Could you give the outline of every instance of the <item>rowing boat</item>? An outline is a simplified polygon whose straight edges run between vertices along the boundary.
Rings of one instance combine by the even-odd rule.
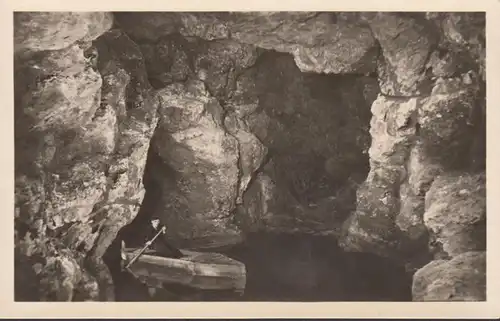
[[[199,252],[187,250],[181,250],[183,256],[179,258],[166,257],[161,255],[153,249],[128,248],[123,244],[121,252],[124,267],[138,279],[150,287],[159,288],[164,288],[164,284],[177,284],[200,290],[230,290],[243,295],[246,283],[246,268],[244,264],[220,253],[208,252]],[[136,256],[143,251],[138,257]]]

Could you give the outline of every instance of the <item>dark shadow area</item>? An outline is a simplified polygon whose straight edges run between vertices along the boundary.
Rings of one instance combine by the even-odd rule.
[[[243,297],[228,291],[200,291],[172,284],[164,284],[165,291],[158,290],[152,298],[148,293],[148,288],[128,273],[119,271],[119,261],[109,265],[114,276],[116,296],[118,301],[299,301],[308,302],[329,301],[411,301],[411,275],[407,274],[404,268],[387,259],[368,253],[345,253],[337,246],[335,238],[309,235],[260,233],[251,233],[245,242],[228,249],[212,250],[229,256],[244,263],[247,270],[247,283]]]
[[[29,302],[40,301],[38,285],[39,284],[39,280],[37,276],[32,267],[34,263],[33,260],[20,253],[19,254],[17,250],[14,257],[14,300],[18,302]]]
[[[255,130],[256,134],[266,146],[275,165],[273,169],[265,168],[264,172],[274,179],[280,190],[287,189],[296,201],[303,205],[319,202],[344,190],[353,182],[358,184],[363,181],[369,170],[369,159],[367,151],[371,143],[369,128],[371,117],[370,107],[380,90],[375,77],[360,75],[329,75],[300,72],[291,55],[272,51],[266,51],[260,55],[254,67],[256,71],[256,90],[259,101],[258,111],[267,114],[270,119],[266,129],[267,136],[259,136],[259,130]],[[345,203],[352,203],[352,197],[348,196]],[[258,129],[258,123],[253,126]],[[352,209],[348,206],[346,212]]]
[[[407,274],[404,268],[387,259],[368,253],[348,253],[341,250],[337,245],[336,238],[297,234],[252,233],[244,243],[223,252],[228,255],[246,264],[247,272],[247,284],[244,296],[238,300],[247,301],[411,301],[411,275]]]

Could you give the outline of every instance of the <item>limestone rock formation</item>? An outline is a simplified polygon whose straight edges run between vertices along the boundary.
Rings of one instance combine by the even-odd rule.
[[[379,81],[382,95],[372,104],[370,172],[365,182],[358,190],[356,211],[345,223],[341,244],[348,250],[372,252],[405,262],[409,271],[415,271],[433,259],[449,259],[468,251],[484,250],[485,237],[484,180],[485,161],[484,38],[484,16],[479,14],[427,13],[366,13],[361,16],[370,26],[382,49],[381,61],[378,66]],[[432,299],[434,294],[424,295],[414,288],[414,299],[419,300]],[[425,276],[427,283],[438,282],[439,275],[431,273]],[[478,291],[484,291],[483,276],[479,275]],[[465,212],[454,207],[461,206]],[[477,294],[476,299],[485,297]],[[471,25],[465,28],[465,22]]]
[[[200,243],[231,244],[241,240],[239,227],[234,224],[233,211],[242,202],[243,194],[254,174],[263,162],[267,149],[249,129],[245,118],[251,110],[256,108],[256,98],[246,84],[253,84],[253,77],[246,70],[256,62],[257,52],[253,46],[239,44],[233,41],[209,42],[194,39],[189,42],[181,37],[160,38],[155,45],[149,45],[145,55],[147,63],[154,64],[158,55],[172,58],[175,62],[152,74],[159,89],[157,93],[162,105],[159,111],[161,120],[151,146],[163,161],[160,165],[172,173],[162,177],[157,174],[166,171],[156,167],[157,185],[161,187],[162,197],[152,209],[158,216],[163,217],[166,224],[173,227],[168,233],[178,244],[189,246]],[[182,50],[183,56],[193,60],[193,65],[182,59],[176,60]],[[167,42],[174,48],[182,48],[168,51],[164,49]],[[178,77],[177,70],[183,70],[182,77]]]
[[[346,16],[336,22],[336,15],[307,13],[181,13],[177,15],[166,13],[163,21],[160,13],[149,14],[121,13],[116,15],[119,26],[141,44],[151,79],[161,88],[173,82],[183,82],[198,79],[203,81],[210,96],[218,99],[225,128],[239,141],[240,165],[239,189],[235,204],[240,222],[253,222],[241,228],[254,230],[260,227],[282,231],[293,230],[315,232],[319,228],[331,231],[346,208],[342,204],[354,196],[354,186],[347,187],[345,193],[328,192],[328,181],[334,181],[337,187],[346,182],[350,174],[347,168],[354,169],[357,165],[365,166],[363,152],[368,149],[369,140],[367,123],[368,107],[378,91],[378,87],[373,78],[352,79],[342,87],[328,95],[329,85],[332,89],[342,84],[341,79],[336,82],[320,76],[302,74],[300,70],[327,73],[374,73],[378,49],[367,25],[352,28],[353,17]],[[273,186],[278,185],[268,206],[258,201],[261,188],[261,179]],[[274,162],[267,166],[269,172],[252,178],[255,171],[263,165],[263,145],[272,153]],[[294,59],[288,55],[261,55],[255,47],[293,53]],[[343,123],[345,132],[337,142],[333,131]],[[319,199],[296,196],[308,193],[312,195],[320,189],[324,195]],[[352,146],[348,155],[339,152]],[[285,174],[276,175],[273,165]],[[362,168],[357,179],[358,184],[364,173]],[[336,41],[326,41],[332,37],[341,37]],[[286,170],[294,167],[301,168],[294,172]],[[168,162],[168,157],[165,153],[163,157]],[[314,208],[306,208],[310,203]],[[295,151],[288,156],[290,149]]]
[[[28,50],[27,51],[37,52],[47,50],[57,50],[66,48],[77,41],[86,42],[93,41],[112,26],[113,18],[110,13],[96,12],[19,12],[14,15],[14,50],[17,52]]]
[[[175,180],[175,189],[164,189],[164,208],[158,210],[165,213],[166,225],[175,226],[175,233],[181,235],[186,239],[210,235],[238,233],[237,228],[231,225],[231,214],[238,191],[238,162],[239,156],[237,139],[226,132],[223,127],[223,109],[215,99],[210,97],[203,87],[203,83],[198,81],[185,86],[173,85],[159,91],[158,94],[162,101],[161,114],[162,116],[157,133],[153,141],[154,146],[160,156],[164,161],[178,176]]]
[[[407,172],[409,176],[401,185],[399,189],[400,201],[400,208],[396,215],[395,222],[398,229],[403,232],[408,242],[416,245],[417,249],[411,247],[408,253],[410,257],[406,258],[407,262],[407,268],[413,271],[433,257],[428,251],[428,230],[424,223],[423,217],[425,210],[425,195],[433,181],[443,171],[442,166],[431,158],[427,157],[423,150],[421,141],[417,140],[411,148],[407,163]]]
[[[486,256],[485,252],[465,252],[455,257],[451,260],[437,260],[431,262],[415,273],[413,284],[413,297],[414,301],[482,301],[486,300]]]
[[[413,300],[482,300],[485,296],[485,95],[485,16],[480,13],[433,13],[203,12],[37,13],[22,12],[14,15],[16,201],[15,206],[16,297],[20,300],[113,300],[113,287],[109,269],[101,259],[122,228],[140,215],[142,220],[157,214],[168,227],[168,235],[178,246],[199,247],[227,245],[241,241],[250,230],[337,235],[344,251],[370,252],[404,264],[413,275]]]
[[[424,222],[433,237],[434,245],[442,251],[441,255],[453,257],[468,251],[486,251],[486,177],[484,173],[472,175],[468,174],[446,173],[436,178],[426,195],[426,210],[424,216]]]
[[[15,217],[16,235],[16,255],[34,270],[40,282],[38,299],[66,301],[77,300],[112,300],[114,295],[110,276],[102,256],[120,229],[136,215],[145,192],[141,183],[149,142],[157,120],[156,112],[157,102],[147,81],[141,55],[136,45],[124,34],[116,31],[105,32],[111,25],[109,14],[70,14],[64,17],[59,14],[40,13],[36,14],[19,14],[18,19],[25,24],[17,28],[19,35],[28,35],[27,31],[42,30],[45,36],[38,38],[23,38],[17,43],[31,50],[58,49],[54,51],[42,51],[21,57],[16,62],[16,213]],[[95,43],[87,42],[100,36]],[[76,44],[76,40],[88,41]]]
[[[372,142],[369,152],[370,160],[370,172],[362,186],[358,189],[357,208],[346,234],[342,241],[345,247],[356,249],[370,248],[370,252],[385,256],[398,247],[399,241],[395,224],[395,219],[399,210],[399,187],[406,178],[406,169],[405,164],[415,131],[415,120],[414,116],[417,108],[417,100],[413,98],[403,99],[392,99],[379,95],[372,106],[372,117],[370,131]]]
[[[452,12],[448,13],[442,12],[438,13],[426,13],[427,19],[435,24],[442,35],[439,45],[440,52],[438,61],[442,61],[441,65],[447,66],[450,73],[462,72],[468,68],[477,68],[479,65],[479,73],[483,81],[486,81],[485,57],[486,53],[485,48],[485,14],[478,12]]]
[[[436,34],[429,24],[420,13],[415,13],[413,17],[406,13],[382,13],[370,13],[364,14],[364,18],[367,20],[374,35],[380,44],[382,53],[378,66],[378,71],[380,82],[381,91],[384,95],[393,96],[414,96],[425,94],[426,90],[426,71],[424,67],[428,59],[428,57],[437,40]]]
[[[163,36],[178,32],[187,37],[197,37],[210,40],[232,39],[242,43],[255,45],[261,48],[292,54],[300,70],[305,72],[328,73],[370,73],[375,71],[377,54],[379,49],[376,42],[367,26],[359,23],[357,17],[337,17],[337,13],[297,12],[242,12],[220,13],[166,13],[121,13],[117,15],[120,26],[136,39],[156,40]]]

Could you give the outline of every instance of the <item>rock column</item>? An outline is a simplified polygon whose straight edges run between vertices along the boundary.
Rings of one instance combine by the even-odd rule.
[[[37,288],[30,300],[66,301],[83,300],[114,300],[112,279],[102,257],[121,227],[130,222],[136,215],[144,194],[142,179],[149,142],[157,121],[156,111],[157,101],[150,90],[140,52],[127,36],[117,31],[109,31],[113,22],[112,15],[107,13],[16,13],[15,18],[15,76],[16,194],[15,209],[16,297],[20,300],[27,299],[25,291],[32,287]],[[27,284],[20,272],[34,275],[33,281],[39,285]]]
[[[405,262],[410,272],[414,272],[413,293],[414,300],[485,300],[485,208],[485,165],[484,26],[484,15],[467,13],[453,14],[414,14],[375,13],[363,15],[380,44],[382,54],[379,60],[379,78],[381,93],[372,106],[370,162],[370,174],[358,192],[357,209],[346,223],[342,243],[347,250],[369,251]]]

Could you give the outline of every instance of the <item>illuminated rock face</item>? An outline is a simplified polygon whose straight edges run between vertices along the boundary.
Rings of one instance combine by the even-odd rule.
[[[463,253],[450,260],[435,260],[426,265],[415,273],[414,278],[412,292],[414,301],[486,301],[486,255],[485,251],[479,252],[472,251]]]
[[[16,201],[15,205],[16,261],[20,271],[40,284],[31,293],[35,300],[114,300],[111,277],[102,257],[124,225],[156,215],[168,226],[168,236],[179,246],[219,246],[237,243],[250,231],[295,232],[337,236],[345,251],[371,252],[404,263],[414,274],[414,300],[456,299],[478,300],[484,298],[485,204],[485,15],[472,13],[322,13],[306,12],[194,13],[61,13],[19,13],[14,16],[15,82]],[[446,279],[438,287],[434,281],[446,272],[465,282],[459,290]],[[21,299],[30,279],[16,275],[17,296]]]
[[[158,120],[157,110],[158,102],[146,76],[144,64],[138,47],[124,34],[118,30],[108,31],[112,23],[112,16],[108,14],[20,14],[16,17],[22,24],[16,30],[16,39],[25,50],[16,62],[15,82],[16,86],[16,257],[20,265],[31,266],[41,283],[34,295],[41,300],[114,300],[111,278],[102,257],[120,229],[135,217],[144,196],[142,180],[149,144]]]
[[[360,20],[357,15],[346,13],[342,14],[309,12],[265,12],[199,13],[155,13],[149,14],[123,13],[117,14],[117,19],[121,27],[134,38],[155,41],[163,36],[178,32],[185,37],[197,37],[208,40],[218,40],[231,39],[243,44],[253,45],[265,49],[291,54],[300,70],[304,72],[327,73],[367,73],[375,71],[378,46],[368,26]]]
[[[111,28],[113,21],[112,13],[95,12],[20,12],[14,15],[14,47],[16,52],[25,51],[38,52],[48,50],[58,50],[66,48],[78,41],[83,42],[90,42],[94,40]]]
[[[421,268],[414,277],[414,300],[484,300],[484,260],[463,254],[472,251],[485,251],[486,208],[485,177],[484,14],[435,14],[403,16],[378,13],[366,17],[382,47],[384,62],[378,66],[381,94],[372,106],[370,162],[370,172],[362,187],[358,190],[357,209],[346,223],[341,243],[345,249],[371,252],[405,261],[410,272]],[[470,279],[466,261],[479,267],[476,278],[452,295],[454,285],[447,280],[442,287],[432,285],[441,277],[441,273],[451,273],[456,277]],[[437,261],[423,267],[433,256]],[[407,45],[397,51],[399,41]],[[470,28],[463,27],[466,20],[470,23]],[[389,28],[393,24],[397,24],[398,28]]]

